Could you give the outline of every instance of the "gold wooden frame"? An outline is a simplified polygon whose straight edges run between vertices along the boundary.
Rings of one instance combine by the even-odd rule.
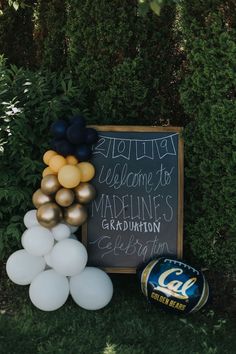
[[[169,126],[165,127],[157,126],[132,126],[106,125],[102,126],[96,125],[90,125],[90,127],[95,128],[99,132],[107,131],[122,132],[168,132],[179,133],[178,142],[178,219],[177,249],[177,254],[178,258],[182,258],[183,254],[183,202],[184,180],[183,172],[184,168],[184,144],[182,134],[183,128],[179,127],[173,127]],[[124,273],[129,274],[136,273],[136,268],[119,268],[107,267],[102,269],[108,273]],[[82,226],[82,242],[87,248],[87,242],[88,238],[87,231],[87,223]]]

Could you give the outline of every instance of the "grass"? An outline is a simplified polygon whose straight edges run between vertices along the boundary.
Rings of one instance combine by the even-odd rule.
[[[163,312],[156,308],[150,306],[140,292],[134,276],[120,276],[112,276],[114,287],[114,296],[112,301],[105,309],[98,311],[87,311],[80,308],[69,298],[66,304],[59,310],[49,313],[38,310],[29,302],[28,287],[20,287],[12,284],[6,279],[7,289],[7,297],[11,302],[10,307],[12,311],[0,314],[0,354],[33,354],[37,353],[90,354],[151,354],[155,353],[162,354],[195,354],[236,353],[236,343],[232,319],[213,312],[209,307],[193,315],[185,316],[179,316]]]

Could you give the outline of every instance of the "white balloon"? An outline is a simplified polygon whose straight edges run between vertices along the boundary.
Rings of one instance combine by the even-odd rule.
[[[46,263],[48,267],[53,268],[52,263],[51,256],[51,252],[47,254],[44,256],[44,258]]]
[[[70,229],[71,233],[77,232],[76,231],[80,228],[78,226],[68,225],[70,224],[65,223]]]
[[[83,272],[70,278],[70,292],[73,299],[78,305],[85,309],[90,310],[97,310],[102,308],[106,306],[110,301],[112,297],[113,293],[113,285],[109,276],[103,271],[97,268],[93,267],[86,267]]]
[[[24,223],[27,228],[31,228],[31,227],[39,225],[39,223],[37,219],[36,214],[37,211],[38,210],[34,209],[29,211],[25,214],[24,219]]]
[[[41,226],[33,226],[33,227],[25,231],[22,236],[21,241],[22,244],[26,251],[31,254],[37,256],[43,256],[49,253],[51,250],[54,244],[54,239],[52,234],[50,230]]]
[[[78,241],[78,239],[76,235],[72,234],[69,236],[69,239],[73,239]]]
[[[46,269],[48,269],[53,268],[52,263],[51,257],[51,253],[52,249],[48,254],[44,255],[44,258],[46,262]],[[54,245],[58,242],[54,240]]]
[[[51,229],[51,231],[55,239],[55,240],[59,241],[70,237],[71,231],[68,225],[67,225],[60,223]]]
[[[8,259],[6,265],[6,269],[8,277],[15,283],[19,285],[26,285],[30,284],[33,279],[41,272],[45,269],[45,261],[43,257],[38,257],[28,254],[26,250],[22,249],[13,253]]]
[[[68,280],[66,277],[59,274],[52,269],[43,272],[38,275],[32,282],[29,289],[29,295],[32,302],[36,307],[44,311],[53,311],[61,307],[66,301],[68,297],[69,293],[69,285]]]
[[[54,269],[59,273],[66,276],[72,276],[77,274],[81,272],[85,268],[87,261],[88,257],[86,248],[81,242],[71,239],[66,239],[57,243],[53,248],[51,255],[52,264]]]

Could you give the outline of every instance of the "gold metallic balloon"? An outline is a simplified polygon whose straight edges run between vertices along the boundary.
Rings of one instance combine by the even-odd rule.
[[[95,187],[91,184],[85,182],[81,182],[74,190],[76,198],[79,203],[86,204],[93,200],[96,196],[96,192]]]
[[[75,196],[73,191],[69,189],[63,188],[62,188],[58,190],[55,196],[55,199],[58,204],[63,207],[67,207],[71,205],[73,203],[74,199]]]
[[[86,220],[88,215],[87,216],[87,211],[86,207],[77,203],[69,207],[64,209],[64,219],[67,224],[74,226],[79,226],[83,224]]]
[[[53,201],[53,197],[48,195],[44,194],[41,189],[39,189],[33,194],[32,198],[32,201],[34,205],[37,209],[42,205],[49,202]]]
[[[62,213],[61,209],[57,204],[52,202],[48,202],[43,205],[41,205],[37,211],[37,218],[39,223],[43,226],[47,228],[51,228],[55,226],[61,221],[62,217]]]
[[[56,175],[48,175],[44,177],[41,182],[41,188],[42,192],[48,195],[50,195],[56,193],[61,186]]]

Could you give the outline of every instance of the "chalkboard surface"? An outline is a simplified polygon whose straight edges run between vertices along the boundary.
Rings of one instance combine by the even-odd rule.
[[[163,127],[123,126],[95,126],[99,134],[99,139],[94,148],[92,162],[96,169],[96,175],[92,182],[97,191],[97,197],[89,207],[89,218],[87,223],[83,228],[83,242],[87,247],[89,258],[89,265],[97,266],[109,272],[119,272],[134,273],[138,265],[158,255],[172,255],[182,257],[183,195],[183,142],[181,136],[181,128]]]

